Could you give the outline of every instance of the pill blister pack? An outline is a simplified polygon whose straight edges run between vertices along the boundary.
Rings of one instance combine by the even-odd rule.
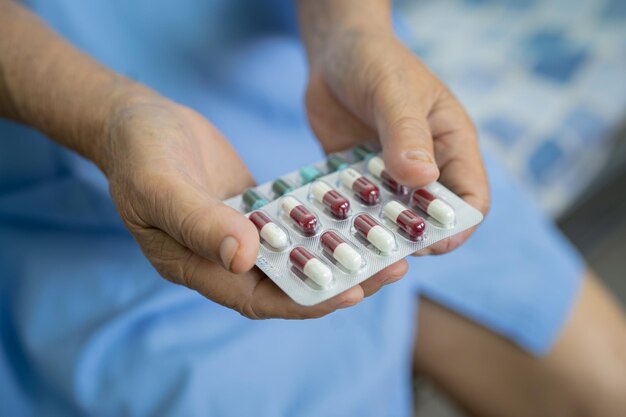
[[[297,303],[305,306],[318,304],[362,282],[387,266],[413,253],[474,226],[482,221],[483,215],[437,181],[421,189],[411,189],[399,184],[388,174],[383,161],[374,149],[360,146],[351,150],[330,155],[327,159],[246,191],[241,195],[228,199],[225,203],[248,216],[259,232],[261,243],[256,265]]]

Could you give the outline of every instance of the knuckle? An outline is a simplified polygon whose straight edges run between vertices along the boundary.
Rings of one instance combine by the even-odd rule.
[[[207,235],[210,235],[212,230],[212,223],[207,215],[204,207],[196,207],[191,209],[181,217],[178,226],[178,230],[180,230],[180,237],[183,244],[189,248],[199,247],[204,239],[204,232],[201,237],[198,231],[203,229]]]
[[[197,270],[199,266],[200,262],[200,258],[191,252],[188,252],[185,256],[174,261],[176,266],[176,274],[181,284],[189,288],[196,289],[196,284]]]
[[[242,316],[252,320],[261,320],[265,319],[270,318],[267,314],[258,310],[254,305],[254,302],[247,301],[238,304],[234,309],[239,312]]]
[[[396,138],[404,139],[408,140],[409,138],[412,140],[419,139],[423,141],[432,140],[431,130],[425,121],[415,116],[409,116],[405,115],[396,119],[390,123],[389,128],[396,136]]]

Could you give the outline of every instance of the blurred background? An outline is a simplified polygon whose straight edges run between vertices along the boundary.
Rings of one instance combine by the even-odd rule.
[[[499,155],[523,187],[554,219],[621,303],[626,306],[626,0],[429,0],[403,2],[399,4],[411,35],[410,46],[459,97],[473,118],[481,137],[482,145]],[[416,415],[435,417],[464,416],[427,381],[418,380],[416,386]]]

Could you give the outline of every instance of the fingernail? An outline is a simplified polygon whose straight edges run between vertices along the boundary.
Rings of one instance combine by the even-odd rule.
[[[224,266],[228,270],[230,270],[231,264],[234,257],[237,251],[239,245],[237,239],[231,236],[227,236],[221,242],[219,251],[220,253],[220,257]]]
[[[409,160],[411,161],[415,161],[427,163],[431,163],[433,162],[430,156],[430,155],[423,151],[419,150],[410,150],[405,152],[404,157]]]

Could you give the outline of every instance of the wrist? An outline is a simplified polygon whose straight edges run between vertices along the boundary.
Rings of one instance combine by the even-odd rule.
[[[390,1],[377,0],[299,0],[297,2],[301,34],[303,42],[306,48],[308,58],[312,65],[331,51],[343,50],[349,52],[350,45],[358,38],[371,36],[382,37],[394,36],[391,21]]]
[[[116,140],[124,136],[119,130],[119,126],[124,126],[123,120],[137,115],[139,109],[148,106],[162,106],[170,102],[152,90],[142,85],[121,77],[112,87],[104,102],[102,109],[101,116],[97,122],[95,140],[91,141],[84,141],[79,152],[92,161],[109,177],[114,169]],[[80,135],[85,139],[90,136]]]

